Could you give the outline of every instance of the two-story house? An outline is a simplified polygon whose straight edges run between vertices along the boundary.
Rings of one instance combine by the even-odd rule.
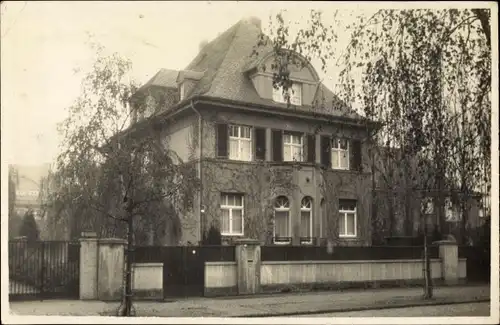
[[[339,244],[354,245],[369,245],[371,241],[370,226],[371,188],[369,167],[365,159],[367,126],[362,117],[350,110],[321,81],[314,67],[297,53],[291,53],[301,64],[290,64],[288,68],[293,86],[286,93],[274,87],[272,65],[275,59],[272,45],[256,47],[262,26],[258,19],[252,18],[240,21],[210,42],[201,43],[198,55],[183,71],[162,69],[135,94],[131,103],[133,109],[146,102],[149,109],[136,115],[136,124],[143,118],[161,119],[162,129],[161,134],[169,148],[175,151],[183,161],[194,162],[201,182],[201,188],[192,209],[181,213],[182,232],[177,239],[165,238],[164,244],[198,243],[211,226],[217,227],[225,239],[244,237],[257,238],[269,244],[318,245],[325,238],[331,238]],[[259,55],[252,55],[255,49]]]

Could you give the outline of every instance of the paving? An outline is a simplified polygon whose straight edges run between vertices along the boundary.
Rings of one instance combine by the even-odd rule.
[[[490,301],[490,287],[486,285],[469,286],[439,287],[434,288],[434,297],[430,300],[423,300],[423,288],[402,288],[334,291],[280,294],[272,295],[260,295],[245,297],[193,298],[162,302],[150,301],[140,301],[134,302],[136,316],[148,317],[261,317],[302,315],[340,312],[349,312],[373,309],[400,308],[414,306],[440,305],[473,302]],[[10,302],[10,306],[12,314],[21,315],[98,316],[115,316],[120,303],[112,302],[69,300],[47,300],[39,301]]]

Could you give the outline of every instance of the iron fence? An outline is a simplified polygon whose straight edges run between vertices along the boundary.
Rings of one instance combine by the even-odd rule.
[[[341,246],[333,247],[332,253],[328,252],[327,247],[309,246],[285,246],[274,245],[270,246],[261,246],[261,261],[294,261],[317,260],[378,260],[401,259],[422,259],[424,256],[424,246],[362,246],[358,247],[350,246]],[[439,258],[438,246],[429,246],[429,252],[430,258]]]
[[[79,242],[56,241],[36,241],[17,240],[9,242],[8,254],[9,270],[9,295],[11,299],[21,299],[30,297],[57,298],[77,298],[79,294],[80,245]]]

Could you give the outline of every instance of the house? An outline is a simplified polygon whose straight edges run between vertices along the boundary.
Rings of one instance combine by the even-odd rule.
[[[167,144],[185,162],[194,162],[202,185],[193,208],[181,213],[182,230],[178,238],[165,238],[164,244],[199,243],[212,225],[221,231],[225,242],[242,237],[256,238],[267,244],[296,245],[322,244],[327,237],[341,245],[371,245],[371,176],[366,157],[367,151],[366,137],[371,124],[367,124],[361,116],[352,111],[322,83],[315,68],[297,53],[287,52],[292,59],[288,65],[292,85],[286,92],[273,86],[272,64],[276,58],[271,45],[256,47],[262,25],[257,18],[242,19],[211,42],[202,43],[198,54],[183,71],[162,69],[133,96],[131,103],[136,124],[146,119],[162,120],[161,135]]]
[[[45,238],[47,233],[44,231],[46,212],[43,204],[44,202],[44,182],[50,172],[51,164],[45,163],[46,164],[32,165],[23,165],[15,164],[9,165],[9,177],[13,182],[15,190],[15,199],[13,209],[14,214],[16,218],[21,219],[28,211],[32,211],[36,221],[40,230],[40,237]]]

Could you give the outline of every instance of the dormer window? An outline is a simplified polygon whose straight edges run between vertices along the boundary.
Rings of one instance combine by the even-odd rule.
[[[298,83],[293,83],[291,87],[288,88],[286,92],[283,92],[283,87],[279,87],[277,90],[274,86],[273,89],[273,101],[280,103],[288,103],[288,99],[289,100],[291,104],[299,106],[302,105],[302,85]]]

